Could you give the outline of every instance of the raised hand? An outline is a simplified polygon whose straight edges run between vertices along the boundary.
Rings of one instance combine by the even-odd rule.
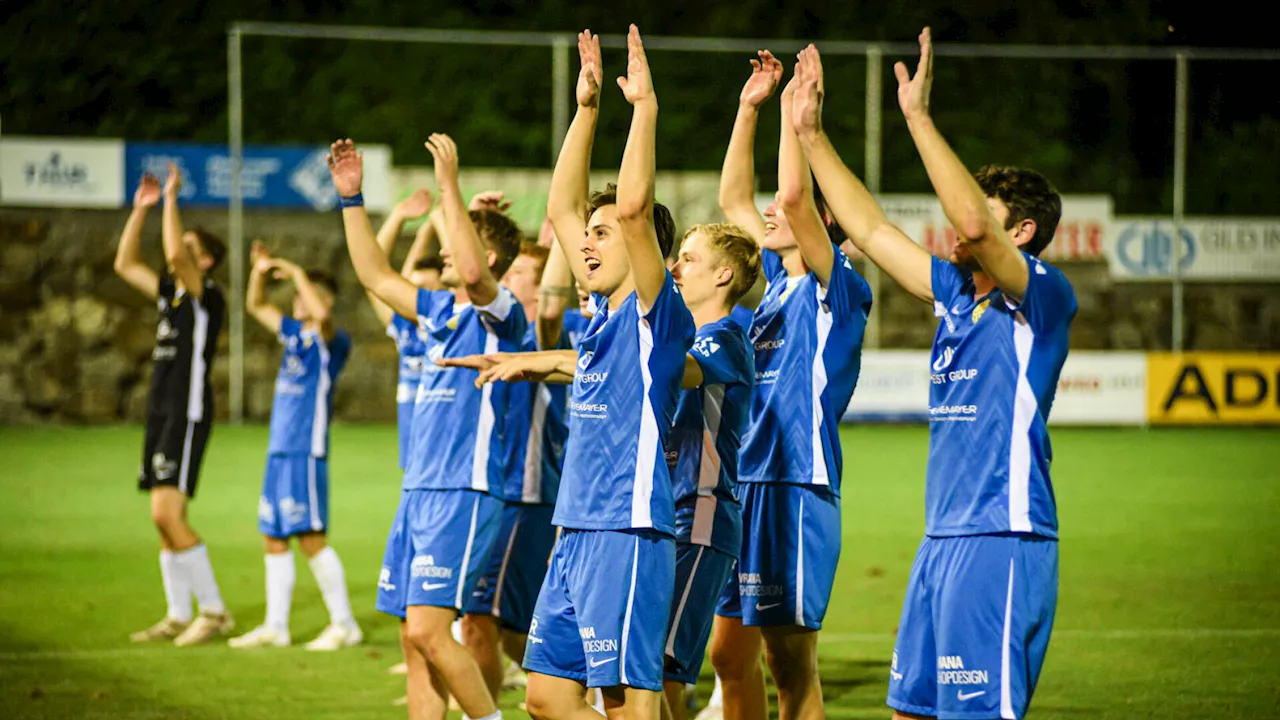
[[[758,108],[774,94],[783,74],[783,65],[769,50],[762,50],[758,52],[758,59],[751,59],[752,74],[744,86],[740,94],[740,104],[748,105]]]
[[[925,118],[929,116],[929,103],[932,81],[933,51],[930,27],[925,27],[919,35],[921,54],[915,75],[911,78],[904,63],[900,62],[894,64],[894,72],[899,84],[898,91],[898,101],[904,115],[908,121]]]
[[[266,261],[266,267],[270,269],[272,278],[279,280],[286,280],[295,278],[304,273],[300,266],[282,258],[268,258]]]
[[[172,198],[176,198],[181,187],[182,182],[181,171],[175,163],[171,162],[168,165],[168,171],[164,185],[164,193],[166,197]]]
[[[159,202],[161,195],[161,188],[158,179],[152,175],[146,172],[142,177],[134,196],[133,204],[135,208],[142,209],[151,207],[155,205]]]
[[[256,240],[251,244],[250,253],[251,266],[256,272],[266,273],[272,269],[272,259],[269,252],[261,241]]]
[[[821,130],[821,114],[824,95],[823,78],[823,70],[819,52],[815,46],[811,44],[798,54],[798,62],[796,66],[791,111],[792,124],[798,136],[811,136]]]
[[[578,34],[578,47],[580,58],[580,69],[576,89],[576,97],[579,105],[585,107],[598,107],[600,87],[602,79],[602,61],[598,36],[593,35],[589,29]]]
[[[492,190],[479,193],[471,198],[468,209],[474,211],[485,210],[489,210],[501,213],[505,213],[512,205],[511,201],[505,200],[503,192],[498,190]]]
[[[429,190],[425,188],[419,188],[410,195],[397,203],[394,211],[401,217],[407,219],[414,219],[424,216],[431,210],[434,200]]]
[[[331,146],[331,150],[328,160],[328,164],[335,188],[341,197],[350,197],[360,194],[362,185],[363,161],[362,155],[350,139],[335,141]]]
[[[440,188],[455,187],[458,182],[459,164],[457,146],[448,135],[437,133],[431,135],[425,146],[432,154],[434,161],[435,177]]]
[[[627,41],[628,49],[628,67],[626,76],[617,78],[618,85],[622,90],[625,98],[633,106],[643,102],[656,102],[649,66],[637,26],[632,24],[629,29]]]

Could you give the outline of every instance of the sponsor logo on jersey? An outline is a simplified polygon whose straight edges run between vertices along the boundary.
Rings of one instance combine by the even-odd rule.
[[[258,511],[258,517],[265,522],[270,523],[274,523],[274,508],[265,496],[260,496]]]
[[[428,578],[451,579],[453,575],[453,568],[436,566],[433,555],[428,554],[415,556],[411,562],[410,571],[412,578]]]
[[[929,411],[931,420],[940,421],[963,421],[972,422],[977,420],[978,405],[961,405],[942,405],[930,407]]]
[[[945,384],[949,382],[954,382],[967,381],[976,378],[978,373],[977,369],[971,368],[970,369],[954,370],[947,373],[935,373],[931,374],[931,380],[932,384],[937,385]]]
[[[741,597],[767,598],[780,597],[785,594],[785,588],[782,584],[772,585],[763,585],[761,573],[738,573],[739,585],[739,593]]]
[[[987,684],[989,680],[989,672],[985,670],[966,668],[962,656],[937,656],[937,685],[966,685]],[[970,695],[975,698],[978,695]]]
[[[590,654],[611,652],[615,653],[619,651],[619,641],[615,638],[598,638],[594,626],[582,628],[578,628],[584,653]]]
[[[173,477],[178,468],[178,464],[177,460],[168,458],[162,453],[155,453],[152,457],[152,465],[154,477],[158,480],[167,480]]]
[[[167,318],[162,317],[157,324],[157,332],[156,337],[157,341],[163,341],[177,339],[179,335],[177,328],[173,326]]]
[[[757,352],[775,350],[781,349],[785,344],[785,338],[782,339],[754,342],[754,348]]]
[[[954,358],[955,354],[955,349],[947,345],[941,352],[932,365],[934,372],[941,372],[950,365]]]
[[[391,581],[391,570],[387,567],[383,566],[380,570],[378,585],[379,589],[390,591],[395,591],[396,587]]]
[[[576,363],[578,370],[585,370],[590,364],[594,356],[594,351],[587,351],[580,355]]]
[[[691,349],[697,352],[705,357],[709,357],[720,349],[721,346],[712,339],[708,337],[704,337],[697,340]]]
[[[278,504],[285,523],[292,526],[302,523],[306,516],[308,508],[307,504],[298,502],[291,497],[286,496],[280,500]]]

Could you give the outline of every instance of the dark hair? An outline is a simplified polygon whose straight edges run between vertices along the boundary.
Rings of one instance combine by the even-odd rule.
[[[219,266],[227,254],[227,248],[225,243],[217,236],[200,227],[196,227],[188,231],[196,236],[202,250],[212,258],[212,263],[209,269],[210,272]]]
[[[323,269],[314,268],[306,271],[307,278],[314,284],[325,289],[332,295],[336,297],[338,293],[338,287],[336,279],[334,275],[328,271]]]
[[[670,210],[660,203],[654,202],[654,226],[660,249],[664,258],[669,257],[676,240],[676,227]],[[590,197],[584,215],[584,221],[589,222],[592,215],[601,207],[617,204],[617,187],[615,183],[607,183],[605,190],[593,192]]]
[[[499,212],[491,210],[470,210],[469,216],[483,244],[487,249],[495,252],[496,260],[491,272],[495,278],[501,277],[507,270],[518,254],[523,235],[517,224],[510,218]]]
[[[526,239],[521,243],[518,255],[530,257],[534,259],[537,265],[537,274],[540,277],[545,269],[550,253],[549,249],[541,245],[535,240]]]
[[[1006,230],[1027,219],[1033,220],[1036,225],[1035,236],[1020,248],[1031,256],[1038,256],[1054,239],[1062,210],[1061,197],[1045,177],[1036,171],[1009,166],[988,165],[981,168],[974,176],[986,196],[998,198],[1006,205],[1009,211],[1005,226]]]
[[[813,192],[815,204],[820,216],[823,221],[830,239],[837,246],[841,245],[848,237],[844,230],[836,221],[832,212],[818,183],[815,175],[813,179]]]
[[[441,257],[437,255],[431,255],[419,259],[414,265],[413,270],[433,270],[439,272],[443,271],[443,261]]]

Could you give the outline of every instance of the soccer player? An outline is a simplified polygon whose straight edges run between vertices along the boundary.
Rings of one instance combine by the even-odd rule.
[[[1056,508],[1049,473],[1051,453],[1046,423],[1068,347],[1069,328],[1078,307],[1073,290],[1061,272],[1036,258],[1054,237],[1062,200],[1042,175],[1027,169],[988,166],[971,176],[940,134],[929,114],[933,53],[928,27],[920,35],[921,58],[913,78],[902,63],[895,64],[899,103],[931,182],[960,239],[948,261],[933,257],[889,223],[874,199],[841,161],[821,127],[822,73],[819,53],[811,46],[802,53],[802,82],[795,96],[794,124],[835,213],[861,251],[917,298],[932,305],[939,322],[932,353],[930,446],[926,482],[925,535],[912,568],[891,665],[888,700],[897,718],[1024,718],[1043,663],[1056,607],[1058,557]]]
[[[271,419],[268,454],[258,509],[259,529],[265,542],[266,616],[263,624],[227,642],[231,648],[282,647],[290,645],[289,617],[296,572],[289,539],[296,539],[307,558],[330,615],[330,624],[305,648],[328,651],[359,644],[363,636],[354,620],[348,596],[343,565],[335,550],[327,544],[328,514],[328,436],[334,388],[351,352],[350,335],[334,327],[331,312],[338,287],[330,274],[317,270],[306,271],[290,261],[271,257],[260,242],[251,248],[251,266],[245,310],[265,328],[275,333],[284,348],[276,383]],[[292,282],[295,289],[292,316],[286,316],[266,298],[267,274]]]
[[[400,634],[408,668],[407,689],[409,718],[438,718],[444,715],[447,695],[452,695],[467,715],[478,720],[495,720],[502,717],[472,655],[452,637],[451,625],[475,589],[501,524],[507,394],[504,386],[476,389],[474,370],[426,366],[417,394],[408,468],[379,577],[378,610],[403,618]],[[517,349],[527,327],[524,311],[511,293],[497,282],[516,256],[521,235],[517,226],[507,216],[493,210],[467,211],[458,182],[458,154],[452,139],[436,133],[426,145],[433,155],[446,229],[442,247],[444,291],[430,292],[417,287],[393,270],[376,243],[361,197],[362,160],[350,140],[333,143],[329,168],[341,200],[349,253],[362,284],[401,316],[416,317],[427,338],[427,357],[448,357]]]
[[[148,629],[131,634],[133,642],[170,641],[179,646],[194,645],[226,633],[235,625],[221,598],[206,548],[187,520],[187,502],[193,497],[214,417],[213,392],[210,376],[226,306],[221,291],[209,276],[225,255],[225,246],[218,238],[199,230],[183,232],[177,201],[181,180],[177,166],[170,164],[163,191],[162,241],[167,268],[159,275],[142,261],[140,251],[141,235],[148,209],[162,198],[158,179],[145,174],[135,194],[134,207],[123,231],[114,265],[115,273],[148,298],[156,301],[159,312],[139,487],[150,494],[151,516],[161,538],[160,564],[167,605],[166,617]],[[199,603],[200,617],[192,620],[192,594]]]
[[[862,340],[871,303],[870,287],[854,269],[826,225],[815,198],[811,176],[789,117],[794,78],[783,91],[777,196],[761,217],[753,201],[752,149],[758,109],[781,81],[782,64],[763,50],[744,89],[722,174],[721,205],[729,220],[749,230],[762,246],[767,289],[753,319],[750,336],[754,346],[756,382],[749,423],[739,458],[739,498],[743,506],[743,539],[735,583],[730,583],[719,606],[711,657],[723,685],[724,715],[733,720],[763,720],[768,712],[760,658],[762,641],[779,696],[779,715],[782,720],[818,717],[824,712],[817,663],[817,635],[827,609],[840,550],[842,460],[838,426],[858,380]]]

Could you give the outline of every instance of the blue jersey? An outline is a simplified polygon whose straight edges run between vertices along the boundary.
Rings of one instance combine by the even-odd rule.
[[[508,385],[509,398],[507,432],[512,441],[507,443],[505,497],[508,501],[530,504],[554,504],[557,496],[568,431],[564,414],[568,392],[567,385],[526,382],[518,382]],[[521,347],[522,351],[539,351],[535,326],[529,326]],[[562,331],[560,343],[551,349],[570,349],[568,334]]]
[[[327,343],[318,332],[303,329],[302,323],[290,317],[282,317],[278,336],[285,349],[277,377],[271,417],[268,453],[274,454],[308,455],[319,458],[327,457],[329,423],[331,418],[333,391],[338,377],[345,365],[351,351],[351,339],[344,331],[338,330]]]
[[[926,486],[926,535],[957,536],[1012,532],[1057,538],[1056,504],[1049,473],[1052,454],[1046,425],[1059,377],[1068,352],[1069,328],[1078,307],[1074,291],[1060,270],[1028,255],[1029,284],[1020,303],[995,290],[981,298],[976,297],[972,276],[935,257],[932,272],[935,315],[940,319],[933,346],[930,403],[930,446]]]
[[[750,331],[754,316],[754,312],[750,309],[741,305],[735,305],[729,316],[732,320],[746,332]]]
[[[505,474],[504,425],[507,418],[509,384],[488,382],[481,390],[475,387],[478,371],[462,368],[442,368],[430,362],[437,358],[517,351],[528,326],[522,307],[507,288],[500,288],[496,299],[486,307],[475,307],[468,303],[456,303],[452,291],[418,290],[419,323],[426,341],[427,358],[418,388],[414,411],[410,457],[403,484],[404,490],[429,489],[472,489],[502,497]]]
[[[741,549],[742,515],[736,492],[740,441],[748,423],[754,378],[754,359],[745,331],[729,316],[698,329],[690,355],[700,366],[704,380],[698,388],[685,390],[680,395],[668,444],[667,457],[674,485],[677,541],[707,546],[736,557]]]
[[[568,348],[577,348],[581,339],[588,329],[591,318],[582,314],[576,307],[566,311],[564,315],[562,332]]]
[[[425,340],[420,329],[416,323],[395,313],[387,327],[387,335],[394,340],[399,354],[399,372],[396,395],[399,441],[399,464],[402,469],[406,468],[411,434],[411,427],[418,385],[424,366],[427,361]]]
[[[828,284],[824,288],[813,273],[788,278],[776,253],[763,251],[763,267],[767,280],[765,295],[755,313],[750,334],[754,346],[756,382],[749,426],[741,445],[739,482],[777,482],[830,487],[833,492],[840,493],[842,458],[837,426],[853,393],[859,374],[863,335],[872,300],[869,286],[838,247],[833,244],[834,260]]]
[[[569,402],[569,438],[553,524],[566,528],[589,530],[619,530],[648,527],[674,536],[674,505],[670,476],[665,459],[665,447],[683,376],[685,357],[696,333],[693,320],[668,273],[652,307],[643,312],[634,292],[615,310],[610,310],[604,297],[592,296],[597,309],[578,348],[577,366]]]

